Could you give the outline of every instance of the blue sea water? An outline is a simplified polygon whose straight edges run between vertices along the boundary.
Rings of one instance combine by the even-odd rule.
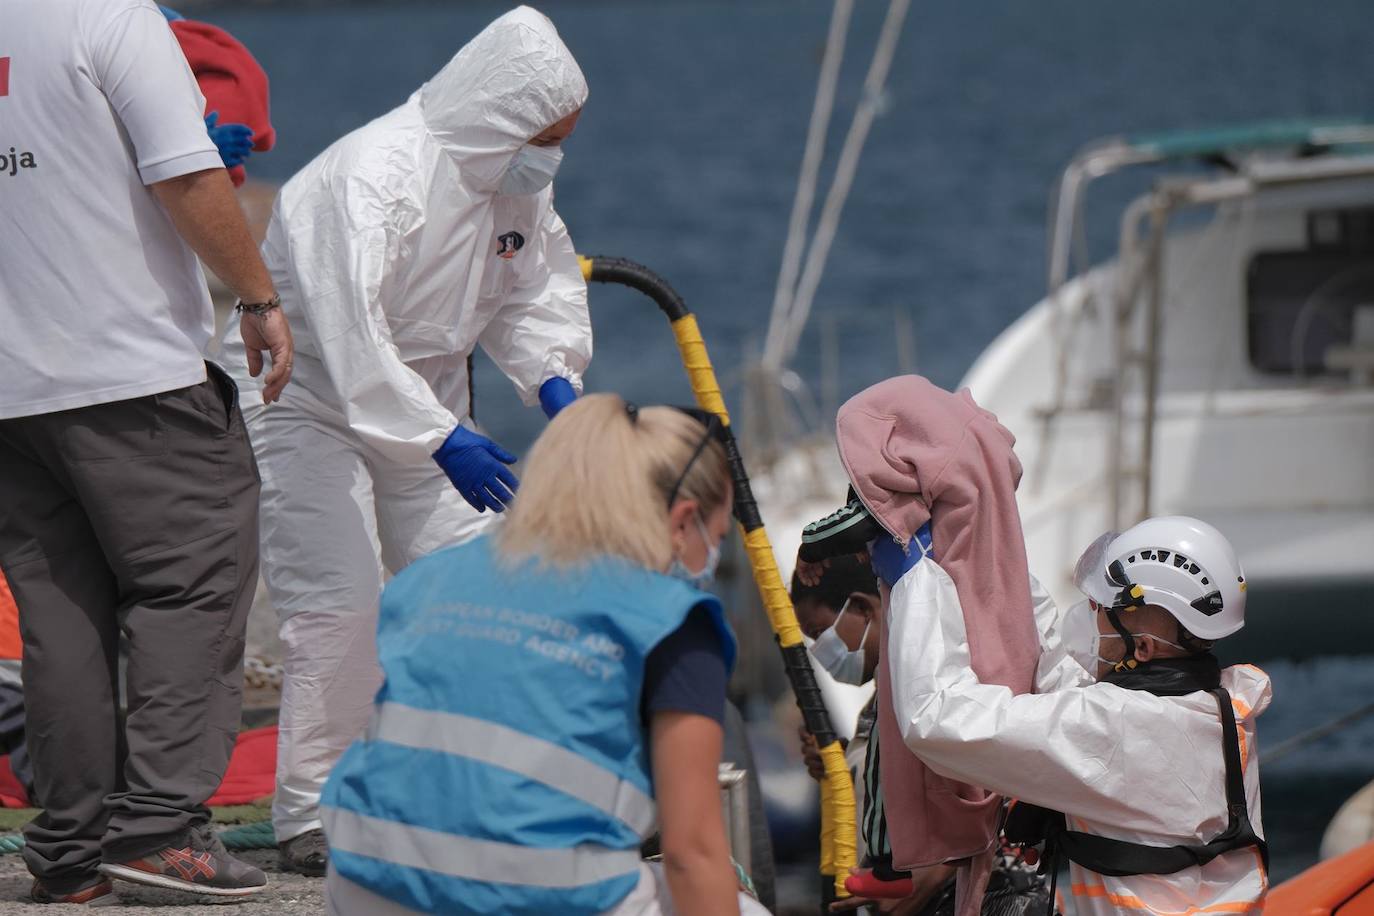
[[[1037,0],[930,0],[912,5],[880,118],[872,133],[817,300],[818,317],[836,323],[842,340],[841,397],[896,371],[891,316],[903,311],[915,328],[918,369],[943,385],[954,385],[983,347],[1044,293],[1045,207],[1057,172],[1080,145],[1101,136],[1309,115],[1374,114],[1374,11],[1367,0],[1248,0]],[[727,377],[762,343],[830,11],[823,1],[555,0],[544,4],[586,72],[592,94],[557,181],[558,206],[582,252],[633,257],[669,278],[698,313],[714,359]],[[337,137],[401,102],[507,3],[389,4],[208,9],[195,14],[229,29],[252,49],[271,75],[278,148],[249,163],[254,177],[281,182]],[[1344,795],[1374,775],[1374,728],[1366,722],[1288,759],[1266,774],[1266,820],[1281,877],[1312,861],[1321,827]],[[587,385],[645,402],[689,399],[672,341],[655,309],[635,294],[597,286],[592,293],[597,355]],[[1367,659],[1274,664],[1277,700],[1261,723],[1261,748],[1360,704],[1374,688]],[[477,378],[479,419],[504,444],[521,451],[543,425],[538,411],[522,408],[496,370],[482,361]],[[858,0],[830,150],[833,161],[887,4]],[[1125,179],[1106,185],[1091,225],[1098,253],[1110,245],[1118,207],[1136,185]],[[794,367],[813,380],[819,368],[815,334],[805,339]]]
[[[903,309],[915,324],[918,367],[937,382],[952,386],[987,342],[1044,293],[1045,205],[1057,172],[1079,146],[1098,136],[1301,115],[1374,112],[1374,82],[1368,50],[1374,40],[1374,12],[1365,0],[1332,0],[1316,5],[1284,0],[1158,0],[998,2],[991,0],[939,0],[913,3],[890,80],[886,111],[872,133],[817,300],[817,316],[838,321],[845,347],[840,388],[843,396],[893,372],[892,312]],[[592,93],[557,180],[558,205],[581,251],[636,258],[666,276],[699,314],[716,363],[728,370],[763,339],[831,7],[822,0],[663,2],[656,0],[556,0],[545,4],[586,73]],[[280,182],[345,132],[401,102],[507,3],[471,2],[416,5],[393,3],[253,9],[223,5],[197,15],[229,28],[255,52],[271,75],[278,148],[249,164],[253,175]],[[589,384],[647,401],[688,396],[669,336],[651,305],[632,294],[599,286],[593,295],[597,356]],[[845,62],[845,78],[832,136],[832,160],[851,112],[887,3],[858,0]],[[487,363],[478,380],[482,423],[519,451],[541,427],[537,411],[520,409],[505,383]],[[799,352],[798,371],[815,376],[818,348],[808,340]],[[1107,233],[1116,225],[1110,187],[1099,210]]]

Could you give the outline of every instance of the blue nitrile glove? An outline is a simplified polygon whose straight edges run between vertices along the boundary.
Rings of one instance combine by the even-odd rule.
[[[885,532],[869,547],[870,560],[874,573],[891,588],[903,575],[918,564],[933,549],[928,521],[908,543],[905,550],[894,538]]]
[[[567,379],[560,377],[554,377],[545,381],[541,386],[538,393],[539,401],[547,418],[551,419],[565,407],[574,402],[577,397],[576,391]]]
[[[236,123],[218,125],[218,111],[209,113],[205,118],[205,124],[211,139],[217,147],[225,167],[231,168],[241,165],[251,155],[253,143],[253,131],[248,125]]]
[[[467,502],[480,513],[488,508],[496,512],[502,512],[518,488],[518,480],[506,466],[515,462],[517,458],[486,437],[459,426],[432,455],[434,459]]]

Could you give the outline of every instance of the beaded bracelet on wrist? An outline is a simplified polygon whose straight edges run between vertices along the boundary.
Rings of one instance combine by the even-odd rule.
[[[281,300],[279,294],[274,294],[271,298],[265,302],[257,303],[249,303],[239,300],[235,306],[235,312],[240,313],[248,313],[259,317],[264,315],[274,309],[280,308],[281,304]]]

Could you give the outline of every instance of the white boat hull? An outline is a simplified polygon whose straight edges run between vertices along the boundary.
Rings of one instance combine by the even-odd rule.
[[[1349,625],[1327,630],[1327,644],[1317,646],[1318,618],[1358,613],[1358,626],[1374,621],[1374,443],[1374,390],[1333,376],[1319,381],[1260,373],[1250,365],[1246,342],[1245,277],[1254,251],[1299,247],[1305,227],[1303,206],[1290,201],[1223,209],[1209,227],[1170,236],[1165,248],[1166,282],[1159,393],[1155,411],[1148,514],[1191,514],[1215,524],[1233,541],[1251,584],[1248,642],[1259,655],[1358,650],[1349,643]],[[1019,501],[1031,567],[1061,603],[1078,600],[1069,577],[1079,550],[1112,525],[1111,485],[1114,408],[1100,393],[1114,372],[1112,330],[1103,318],[1118,278],[1111,262],[1069,283],[1058,302],[1043,300],[994,341],[965,376],[963,384],[1014,433],[1025,470]],[[1076,318],[1066,363],[1064,408],[1048,423],[1044,409],[1055,403],[1056,342],[1066,326],[1059,317]],[[1126,397],[1122,410],[1128,424],[1145,412],[1144,401]],[[1277,641],[1269,637],[1312,629],[1311,640]],[[1367,182],[1348,192],[1374,199],[1374,186]]]

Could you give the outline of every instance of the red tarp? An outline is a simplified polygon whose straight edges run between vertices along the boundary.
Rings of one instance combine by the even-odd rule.
[[[169,24],[177,39],[207,102],[206,114],[216,110],[219,124],[242,123],[253,129],[254,151],[269,151],[275,143],[275,132],[270,122],[268,78],[259,64],[245,47],[225,31],[207,23],[190,20],[177,20]],[[243,165],[228,170],[236,187],[242,185],[246,174]]]
[[[22,659],[22,645],[19,627],[17,606],[7,582],[2,574],[0,574],[0,659]]]
[[[274,790],[277,737],[277,726],[240,732],[224,779],[219,789],[209,801],[210,806],[249,804],[272,794]],[[0,757],[0,806],[7,808],[22,808],[31,806],[23,787],[14,777],[11,771],[8,756]]]

